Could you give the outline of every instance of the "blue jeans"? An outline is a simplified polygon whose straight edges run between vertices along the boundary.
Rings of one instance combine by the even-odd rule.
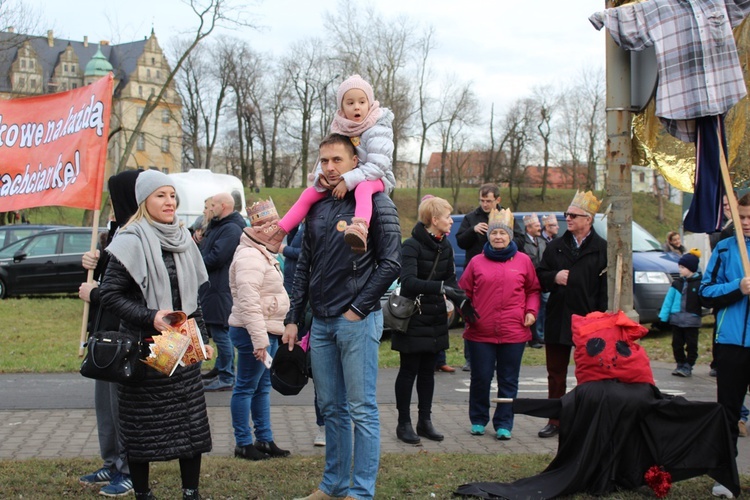
[[[486,426],[489,421],[490,391],[493,376],[496,372],[498,388],[497,397],[512,398],[517,397],[521,361],[526,343],[498,344],[468,341],[468,346],[472,361],[471,366],[469,413],[471,424]],[[511,404],[497,404],[492,421],[495,430],[502,428],[510,431],[513,427],[514,416]]]
[[[215,366],[218,371],[218,377],[221,382],[232,384],[234,383],[234,348],[229,336],[229,328],[214,324],[206,324],[208,328],[216,346],[217,354]]]
[[[377,473],[379,468],[380,438],[379,413],[376,398],[378,367],[378,352],[383,323],[381,311],[374,311],[362,320],[352,322],[342,316],[333,318],[313,318],[310,343],[313,374],[321,412],[325,420],[326,436],[326,460],[324,473],[319,488],[326,494],[336,497],[352,496],[361,499],[373,498]],[[354,435],[352,443],[352,421],[354,425]]]
[[[273,441],[271,426],[270,403],[270,391],[271,385],[270,372],[263,363],[255,359],[253,353],[254,349],[249,332],[245,328],[235,327],[229,327],[229,336],[238,352],[236,380],[230,404],[230,409],[237,447],[253,444],[253,436],[249,421],[252,414],[256,441],[267,442]],[[279,336],[268,334],[270,345],[267,350],[271,356],[275,356],[278,345]]]
[[[544,331],[546,315],[546,305],[550,294],[549,292],[541,293],[541,299],[538,314],[536,321],[536,328],[537,338],[543,341],[544,339]]]

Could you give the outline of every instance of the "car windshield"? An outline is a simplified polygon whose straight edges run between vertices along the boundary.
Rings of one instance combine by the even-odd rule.
[[[663,251],[659,242],[641,226],[635,222],[632,223],[632,251],[635,252]],[[607,222],[598,215],[593,225],[596,232],[606,240],[607,235]]]
[[[0,258],[12,258],[17,251],[28,241],[26,240],[20,240],[5,247],[0,250]]]

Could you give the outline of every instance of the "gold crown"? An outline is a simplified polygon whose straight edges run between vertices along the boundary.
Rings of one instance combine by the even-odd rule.
[[[541,218],[541,223],[544,224],[550,223],[556,221],[556,216],[553,214],[549,214],[544,216]]]
[[[602,202],[595,197],[591,191],[584,192],[582,191],[578,191],[570,205],[580,208],[592,216],[597,213]]]
[[[510,209],[504,209],[498,210],[494,208],[490,211],[488,224],[490,233],[494,229],[499,227],[504,229],[509,232],[509,235],[512,236],[514,222],[513,215]]]
[[[531,213],[533,214],[523,216],[523,221],[525,226],[527,226],[534,223],[539,223],[540,221],[536,213]]]
[[[259,226],[269,221],[279,220],[278,213],[271,198],[264,200],[253,203],[250,207],[247,208],[247,214],[250,220],[252,226]]]

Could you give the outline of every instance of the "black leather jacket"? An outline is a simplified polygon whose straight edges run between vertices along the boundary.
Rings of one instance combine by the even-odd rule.
[[[314,317],[325,318],[338,317],[350,308],[362,317],[380,308],[380,299],[394,280],[398,278],[401,266],[401,237],[398,214],[395,206],[387,195],[379,193],[373,196],[373,212],[368,234],[367,252],[360,255],[353,253],[350,246],[344,241],[344,230],[354,215],[355,204],[354,193],[350,191],[341,201],[329,196],[313,205],[307,216],[307,227],[303,240],[291,295],[291,307],[284,324],[301,324],[304,319],[305,305],[309,299]]]

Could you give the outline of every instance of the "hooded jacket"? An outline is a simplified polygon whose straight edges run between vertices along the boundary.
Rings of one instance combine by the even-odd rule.
[[[229,285],[233,302],[231,313],[228,320],[230,326],[245,328],[250,334],[254,350],[269,346],[268,333],[282,335],[284,331],[284,319],[289,310],[290,302],[283,283],[283,276],[277,259],[263,246],[255,242],[243,233],[234,255],[229,271]]]
[[[702,279],[702,275],[699,271],[686,278],[681,276],[674,279],[666,295],[659,314],[659,319],[664,322],[668,322],[672,325],[685,328],[688,327],[700,327],[702,320],[701,314],[702,308],[700,301],[700,287]]]
[[[222,219],[211,221],[209,228],[199,246],[209,277],[209,284],[203,286],[200,291],[200,300],[204,313],[204,321],[208,324],[220,325],[224,327],[228,326],[227,322],[232,306],[232,298],[229,286],[229,268],[244,228],[246,224],[243,218],[238,212],[234,211]]]
[[[496,344],[503,344],[527,342],[532,338],[530,328],[524,325],[525,315],[530,312],[537,318],[540,302],[540,287],[533,264],[528,256],[521,252],[517,252],[513,257],[503,262],[491,260],[483,254],[478,255],[470,261],[459,281],[460,287],[465,291],[480,319],[473,323],[467,322],[463,338],[470,341]]]
[[[701,283],[700,293],[704,307],[716,308],[716,343],[750,347],[750,337],[748,330],[748,325],[750,314],[750,299],[740,291],[740,282],[744,275],[739,249],[735,238],[728,238],[719,242],[712,253]],[[745,245],[750,249],[749,239],[745,237]]]

